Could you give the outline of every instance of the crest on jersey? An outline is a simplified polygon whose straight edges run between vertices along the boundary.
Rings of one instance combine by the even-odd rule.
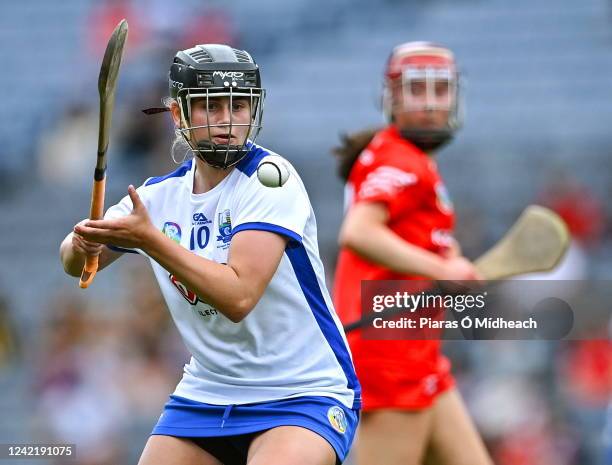
[[[180,243],[181,239],[181,228],[177,223],[173,222],[165,222],[162,229],[162,233],[177,243]]]
[[[231,239],[232,235],[231,218],[230,211],[231,210],[227,209],[222,212],[218,213],[218,228],[219,234],[217,237],[217,241],[221,241],[221,245],[217,247],[227,248]]]
[[[333,428],[340,433],[343,434],[346,432],[347,426],[347,421],[346,416],[344,412],[341,408],[337,406],[333,406],[328,410],[327,415],[329,421]]]
[[[450,196],[444,184],[442,183],[437,183],[435,187],[438,208],[443,212],[449,214],[453,212],[453,204],[450,198]]]

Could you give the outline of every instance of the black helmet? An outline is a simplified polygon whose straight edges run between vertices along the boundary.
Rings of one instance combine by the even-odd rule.
[[[261,128],[265,91],[261,86],[261,80],[258,66],[248,52],[219,44],[203,44],[178,52],[175,56],[169,72],[169,94],[179,103],[181,115],[181,124],[178,130],[196,155],[210,165],[220,168],[225,168],[235,165],[248,153]],[[201,126],[191,126],[191,99],[207,99],[216,97],[228,97],[231,103],[234,98],[248,98],[250,102],[251,117],[249,123],[233,123],[231,115],[229,124],[209,124]],[[210,135],[210,127],[231,127],[248,125],[248,133],[244,141],[237,145],[223,144],[214,144]],[[209,136],[208,140],[196,140],[193,129],[208,128]]]

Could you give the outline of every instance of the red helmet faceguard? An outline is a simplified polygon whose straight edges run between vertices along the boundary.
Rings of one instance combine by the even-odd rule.
[[[416,128],[399,128],[405,137],[426,150],[433,150],[452,138],[453,134],[461,125],[459,89],[459,79],[453,54],[447,48],[427,42],[408,42],[395,47],[386,65],[383,104],[384,111],[389,121],[393,121],[393,115],[399,111],[407,112],[414,111],[448,111],[448,116],[445,126],[434,129]]]

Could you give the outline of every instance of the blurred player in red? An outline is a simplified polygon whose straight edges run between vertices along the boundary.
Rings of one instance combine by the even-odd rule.
[[[383,106],[390,125],[376,132],[366,131],[345,138],[344,146],[335,150],[340,159],[340,173],[346,180],[346,214],[340,233],[341,248],[334,291],[335,305],[345,324],[361,318],[360,281],[365,280],[433,279],[438,280],[476,280],[481,278],[473,264],[463,257],[452,235],[454,224],[453,208],[433,158],[434,152],[451,139],[460,124],[458,76],[452,51],[424,41],[401,44],[393,50],[386,67]],[[442,354],[438,340],[364,340],[356,330],[348,336],[363,391],[363,414],[357,449],[357,464],[405,465],[418,464],[433,458],[435,463],[447,465],[479,465],[492,463],[468,415],[450,372],[450,362]]]

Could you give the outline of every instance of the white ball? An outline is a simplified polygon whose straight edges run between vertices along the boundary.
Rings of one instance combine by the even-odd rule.
[[[277,156],[267,156],[259,163],[257,170],[257,176],[259,180],[264,186],[272,188],[280,187],[284,185],[288,179],[290,173],[286,163],[283,159]]]

